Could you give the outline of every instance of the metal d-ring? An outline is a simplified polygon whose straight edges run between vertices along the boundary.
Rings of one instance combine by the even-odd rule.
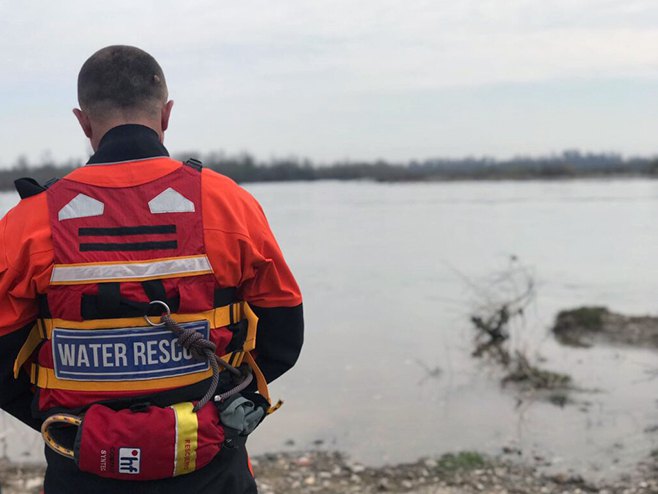
[[[164,302],[159,300],[156,300],[149,302],[149,305],[157,304],[163,306],[165,310],[166,314],[166,316],[170,316],[171,314],[171,310],[169,306]],[[165,324],[164,322],[156,323],[150,320],[148,314],[145,314],[144,317],[145,321],[151,326],[155,327],[164,326]]]

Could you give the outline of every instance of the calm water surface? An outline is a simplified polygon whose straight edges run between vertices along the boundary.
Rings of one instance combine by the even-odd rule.
[[[658,378],[651,378],[658,369],[658,352],[624,348],[567,349],[555,343],[547,331],[558,310],[585,304],[605,305],[624,313],[658,314],[658,228],[658,182],[643,180],[613,181],[590,180],[567,182],[519,182],[427,184],[317,183],[253,184],[247,187],[261,203],[304,293],[307,330],[305,348],[296,368],[272,386],[273,394],[286,400],[283,408],[267,420],[250,441],[252,453],[314,447],[345,450],[356,460],[372,464],[413,460],[420,456],[467,449],[496,453],[505,445],[519,447],[528,458],[539,455],[551,461],[556,468],[615,475],[658,447],[658,432],[650,431],[658,422]],[[464,277],[477,283],[505,266],[512,253],[531,268],[538,283],[536,303],[531,307],[517,341],[532,356],[542,356],[544,367],[571,374],[579,387],[597,391],[576,394],[579,405],[563,407],[525,400],[520,405],[513,391],[499,388],[500,373],[472,358],[472,330],[467,319],[475,298]],[[8,451],[32,459],[41,457],[39,438],[9,418],[4,418]],[[3,211],[17,201],[15,194],[0,194]],[[440,367],[439,376],[427,372]]]

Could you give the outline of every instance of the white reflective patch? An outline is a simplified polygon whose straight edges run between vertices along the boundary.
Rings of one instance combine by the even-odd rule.
[[[139,280],[180,277],[212,273],[212,268],[206,255],[141,262],[131,262],[112,264],[93,264],[55,265],[52,272],[51,284],[70,284],[93,283],[120,280]]]
[[[162,213],[185,212],[194,212],[195,210],[194,203],[183,196],[183,195],[171,188],[167,188],[167,189],[148,202],[151,213],[156,214]]]
[[[80,193],[75,197],[59,211],[58,216],[59,221],[78,218],[97,216],[103,215],[104,210],[104,204],[96,199]]]

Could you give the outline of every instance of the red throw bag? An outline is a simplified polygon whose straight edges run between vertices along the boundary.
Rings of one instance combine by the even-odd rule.
[[[207,404],[196,413],[192,411],[194,403],[186,402],[166,407],[148,406],[138,411],[127,409],[117,411],[102,405],[92,405],[84,415],[76,437],[74,450],[76,463],[81,470],[104,477],[127,480],[151,480],[167,478],[192,472],[208,464],[219,451],[224,441],[224,430],[220,423],[217,409],[213,403]]]

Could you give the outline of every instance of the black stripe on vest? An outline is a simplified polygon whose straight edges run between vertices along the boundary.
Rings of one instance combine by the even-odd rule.
[[[156,250],[162,250],[177,249],[177,241],[160,241],[148,242],[126,243],[80,243],[80,252],[91,251],[133,251]]]
[[[79,228],[78,232],[79,236],[119,236],[136,235],[159,234],[169,234],[176,233],[176,225],[145,225],[143,226],[117,227],[102,227],[98,228],[92,227],[87,227]]]

